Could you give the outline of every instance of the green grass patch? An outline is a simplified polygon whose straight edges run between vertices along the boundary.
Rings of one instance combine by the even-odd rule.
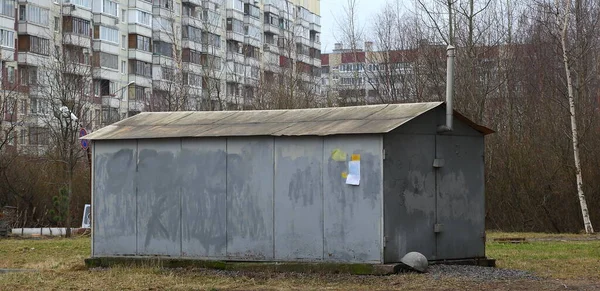
[[[549,290],[564,289],[562,283],[574,288],[590,289],[600,288],[600,240],[532,241],[520,244],[498,243],[489,238],[505,237],[549,238],[549,234],[488,233],[487,256],[497,259],[497,267],[531,271],[547,279],[540,281],[490,281],[481,282],[455,278],[438,278],[425,274],[402,274],[387,276],[359,276],[340,274],[305,274],[270,272],[249,272],[243,268],[234,271],[210,270],[184,266],[174,269],[166,269],[157,264],[138,267],[85,268],[84,259],[90,257],[90,237],[82,237],[71,239],[52,238],[30,239],[0,239],[0,268],[23,269],[33,269],[37,272],[0,274],[0,290],[62,290],[66,289],[111,290],[150,290],[154,289],[189,290],[255,290],[259,289],[280,290],[298,289],[307,290],[386,290],[393,289],[416,290],[443,290],[472,289],[513,290],[517,289],[538,290]],[[567,239],[579,239],[588,237],[581,235],[569,235]]]

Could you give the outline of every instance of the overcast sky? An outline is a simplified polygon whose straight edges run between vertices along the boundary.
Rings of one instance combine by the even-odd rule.
[[[343,18],[343,7],[348,0],[321,0],[321,5],[320,9],[321,13],[321,23],[322,27],[321,40],[321,46],[322,52],[331,52],[336,41],[337,41],[335,35],[340,33],[338,31],[338,26],[335,19]],[[393,0],[358,0],[359,22],[360,24],[365,26],[365,29],[370,29],[369,25],[375,14],[377,14],[387,1],[395,1]]]

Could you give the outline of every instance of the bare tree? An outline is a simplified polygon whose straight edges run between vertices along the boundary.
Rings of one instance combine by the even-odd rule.
[[[579,140],[579,134],[577,124],[577,118],[575,106],[575,100],[573,86],[573,81],[571,75],[571,61],[569,55],[568,38],[569,26],[572,4],[572,0],[565,0],[561,3],[556,0],[556,25],[560,32],[560,41],[567,85],[571,130],[571,135],[576,174],[578,198],[579,200],[585,229],[586,233],[590,234],[594,233],[588,210],[586,199],[584,194],[582,173],[580,157]],[[578,6],[581,1],[577,0]],[[576,27],[577,31],[579,31],[579,27]]]
[[[91,90],[92,86],[92,68],[90,59],[91,45],[91,28],[70,22],[67,20],[63,23],[66,27],[61,34],[56,34],[52,41],[55,45],[50,51],[50,55],[46,63],[40,68],[41,72],[37,87],[43,106],[47,107],[47,114],[40,116],[40,121],[44,124],[43,135],[49,139],[47,153],[49,160],[59,163],[61,171],[59,188],[67,191],[65,225],[67,229],[66,235],[71,236],[71,199],[73,195],[73,179],[77,166],[88,154],[82,149],[78,139],[80,128],[91,128],[94,110],[97,106],[94,101]]]

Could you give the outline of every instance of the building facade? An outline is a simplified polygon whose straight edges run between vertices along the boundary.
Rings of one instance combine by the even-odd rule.
[[[48,121],[60,106],[71,106],[64,96],[73,94],[72,100],[85,100],[75,111],[83,127],[93,130],[144,111],[214,110],[241,109],[249,106],[266,78],[274,78],[292,63],[294,67],[303,68],[301,76],[308,82],[320,71],[320,0],[47,0],[0,0],[0,50],[2,58],[2,74],[3,132],[11,128],[11,133],[0,137],[14,147],[42,147],[48,143],[47,130]]]
[[[341,106],[363,104],[434,101],[439,99],[427,99],[429,98],[442,97],[445,72],[445,47],[440,45],[420,44],[417,48],[402,50],[375,50],[373,42],[365,42],[364,49],[345,49],[341,43],[336,43],[333,52],[321,56],[322,67],[321,84],[321,93],[331,102]]]

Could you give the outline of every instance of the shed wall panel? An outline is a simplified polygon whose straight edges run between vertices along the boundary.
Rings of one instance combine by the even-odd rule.
[[[275,138],[275,196],[274,211],[275,217],[274,226],[275,260],[323,260],[323,196],[322,181],[323,139],[316,137],[304,137],[302,138]]]
[[[273,171],[274,155],[273,146],[274,142],[272,137],[253,137],[249,138],[227,138],[227,256],[232,259],[253,260],[266,260],[273,259],[274,248],[273,231]]]
[[[382,148],[381,135],[364,135],[362,136],[337,136],[324,138],[324,169],[323,176],[324,210],[324,260],[352,262],[382,262]],[[360,186],[346,185],[346,179],[342,177],[342,173],[348,171],[348,162],[353,154],[360,154],[361,171]],[[336,150],[340,150],[347,154],[345,161],[337,161],[332,158],[332,153]]]
[[[136,148],[137,141],[114,141],[103,142],[93,142],[94,150],[94,160],[93,199],[92,203],[93,211],[93,239],[94,243],[93,256],[110,255],[132,255],[136,253],[136,193],[135,182],[137,153]]]
[[[384,205],[385,237],[387,239],[385,251],[385,262],[398,262],[407,252],[416,251],[421,253],[429,259],[435,259],[435,235],[434,231],[435,217],[435,171],[433,165],[435,154],[435,135],[389,134],[384,136],[384,147],[386,154],[384,162],[384,193],[385,201]]]
[[[438,188],[437,203],[437,222],[443,225],[442,231],[437,236],[437,254],[440,259],[450,259],[480,257],[485,255],[484,229],[485,221],[484,168],[484,143],[482,137],[459,136],[437,136],[436,152],[437,158],[443,158],[445,162],[444,166],[438,170],[437,181]]]
[[[179,165],[178,156],[181,149],[181,139],[169,139],[167,140],[139,140],[138,145],[139,156],[138,169],[138,191],[137,202],[138,206],[137,217],[137,246],[138,254],[145,255],[157,255],[180,256],[181,252],[181,210],[181,191],[180,183],[181,169]]]
[[[181,173],[182,203],[182,257],[226,257],[226,251],[226,138],[220,139],[183,139],[181,154],[179,158],[179,169]]]

